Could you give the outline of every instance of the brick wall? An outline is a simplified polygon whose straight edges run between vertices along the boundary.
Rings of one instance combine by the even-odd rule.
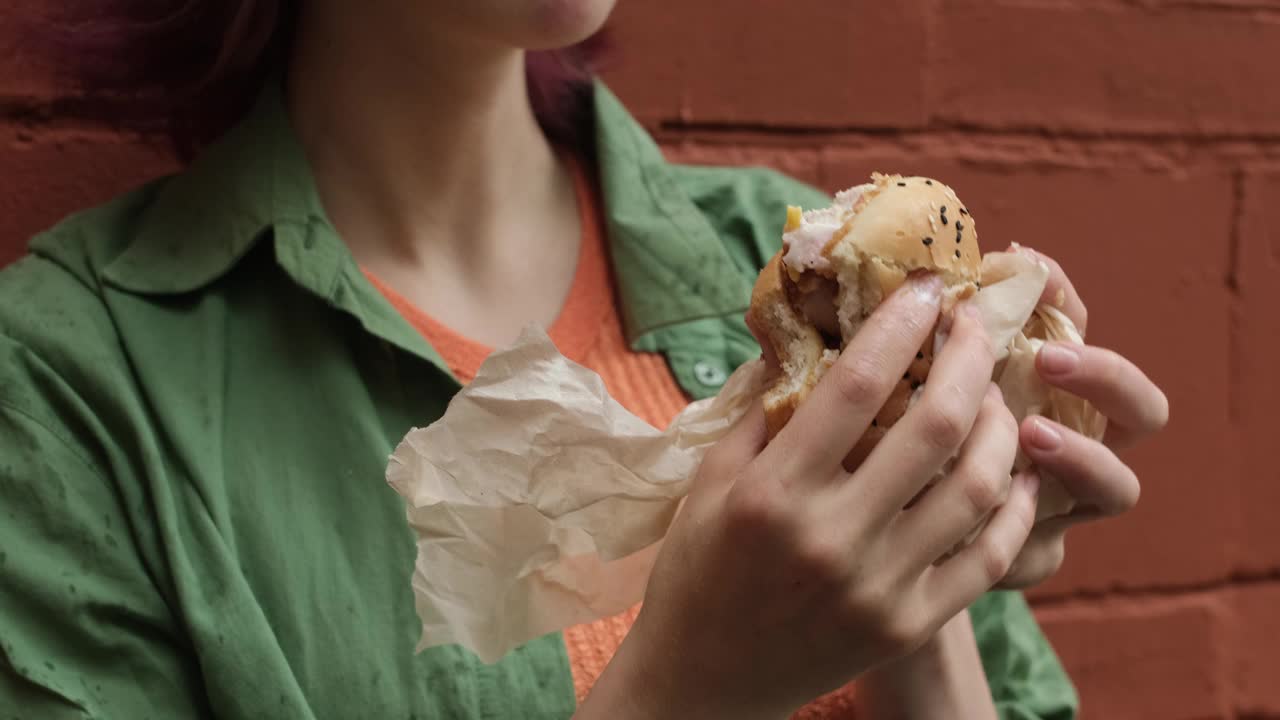
[[[1266,456],[1276,444],[1271,408],[1280,403],[1272,368],[1280,343],[1280,287],[1273,275],[1280,267],[1280,3],[1273,0],[755,0],[650,3],[622,0],[615,19],[618,46],[606,78],[676,160],[721,164],[767,164],[831,190],[857,183],[874,170],[935,175],[956,186],[980,222],[983,246],[992,250],[1018,240],[1061,259],[1092,309],[1091,340],[1128,353],[1169,391],[1173,420],[1163,438],[1131,456],[1144,481],[1144,498],[1131,516],[1072,536],[1067,565],[1057,578],[1032,593],[1041,619],[1080,686],[1089,718],[1150,718],[1164,720],[1280,718],[1280,471]],[[95,122],[90,107],[64,113],[59,90],[17,50],[11,13],[0,13],[0,263],[16,255],[30,234],[69,212],[173,167],[170,159]]]

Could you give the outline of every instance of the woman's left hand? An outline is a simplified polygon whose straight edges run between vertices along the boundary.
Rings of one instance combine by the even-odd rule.
[[[1037,357],[1037,371],[1047,383],[1088,400],[1108,418],[1108,430],[1100,443],[1043,418],[1026,418],[1020,428],[1020,443],[1036,466],[1060,480],[1077,502],[1076,509],[1064,516],[1047,518],[1035,524],[1017,559],[998,587],[1018,590],[1044,581],[1058,570],[1064,558],[1064,535],[1071,526],[1126,512],[1137,502],[1140,487],[1135,473],[1115,454],[1162,429],[1168,420],[1168,403],[1162,391],[1125,357],[1101,347],[1048,344]],[[871,718],[903,718],[996,717],[967,613],[961,613],[918,651],[860,676],[856,697],[862,715]],[[1088,321],[1085,305],[1057,262],[1039,253],[1033,253],[1052,270],[1042,301],[1062,310],[1083,334]]]
[[[1067,515],[1047,518],[1037,523],[1012,568],[999,586],[1008,589],[1024,588],[1042,582],[1058,570],[1064,557],[1064,535],[1071,526],[1126,512],[1137,503],[1140,485],[1135,474],[1116,454],[1161,430],[1168,421],[1168,402],[1163,392],[1132,362],[1112,350],[1086,345],[1049,343],[1038,353],[1036,370],[1047,383],[1087,400],[1108,418],[1108,429],[1102,441],[1095,441],[1039,416],[1025,419],[1020,428],[1020,439],[1023,449],[1036,466],[1062,482],[1066,490],[1078,501],[1075,509]],[[1042,300],[1062,310],[1076,325],[1083,336],[1088,320],[1086,307],[1058,263],[1044,255],[1024,248],[1049,266],[1051,273]]]

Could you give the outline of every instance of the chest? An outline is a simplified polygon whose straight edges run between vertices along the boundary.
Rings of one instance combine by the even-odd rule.
[[[385,463],[395,444],[411,427],[427,425],[442,413],[457,386],[434,364],[374,337],[347,319],[316,316],[313,306],[271,309],[272,320],[218,328],[231,335],[218,344],[239,351],[182,356],[190,370],[180,382],[151,388],[159,418],[174,446],[172,474],[186,478],[174,492],[174,562],[188,569],[176,574],[184,614],[206,620],[188,625],[211,698],[246,707],[245,718],[264,707],[289,707],[282,717],[569,717],[575,705],[573,677],[563,640],[556,634],[534,641],[496,665],[486,666],[465,651],[450,647],[414,652],[421,630],[410,585],[416,549],[400,500],[384,481]],[[753,356],[747,332],[727,333],[711,321],[664,341],[659,362],[668,363],[673,381],[694,397],[713,393],[733,366]]]
[[[268,642],[298,686],[307,710],[317,717],[502,717],[506,704],[518,699],[530,717],[567,717],[574,707],[563,646],[556,637],[536,642],[497,666],[486,666],[457,647],[414,652],[421,631],[409,582],[416,553],[415,541],[405,522],[403,504],[383,479],[386,459],[408,428],[429,423],[442,413],[450,393],[447,378],[428,363],[406,359],[377,342],[337,342],[331,347],[312,346],[305,334],[296,332],[265,358],[246,357],[231,367],[223,401],[227,423],[219,453],[226,510],[225,530],[242,583],[272,631]]]

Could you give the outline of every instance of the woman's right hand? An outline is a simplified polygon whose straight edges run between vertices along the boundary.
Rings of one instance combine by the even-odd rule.
[[[578,717],[687,717],[778,718],[882,662],[908,654],[1004,576],[1034,521],[1035,479],[1008,477],[1017,450],[1018,428],[991,382],[993,358],[976,312],[958,311],[952,334],[933,365],[923,395],[854,472],[841,465],[931,333],[938,315],[940,284],[934,278],[914,278],[881,305],[779,435],[767,445],[763,411],[758,405],[705,457],[692,492],[672,526],[648,584],[644,605],[630,633]],[[970,545],[943,563],[936,564],[995,509],[991,521]],[[955,469],[911,507],[905,507],[957,452]]]

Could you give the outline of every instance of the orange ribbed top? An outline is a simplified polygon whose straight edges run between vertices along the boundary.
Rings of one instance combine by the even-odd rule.
[[[563,309],[547,332],[563,355],[600,374],[610,394],[628,410],[658,428],[666,427],[689,402],[660,354],[631,351],[626,341],[616,301],[604,233],[604,216],[593,184],[582,166],[570,160],[579,208],[582,233],[577,268]],[[583,699],[613,656],[640,611],[637,606],[614,617],[567,629],[564,634],[578,700]],[[470,382],[492,349],[459,333],[431,317],[370,274],[369,279],[440,354],[460,382]],[[811,720],[853,717],[850,687],[805,707],[796,717]]]

